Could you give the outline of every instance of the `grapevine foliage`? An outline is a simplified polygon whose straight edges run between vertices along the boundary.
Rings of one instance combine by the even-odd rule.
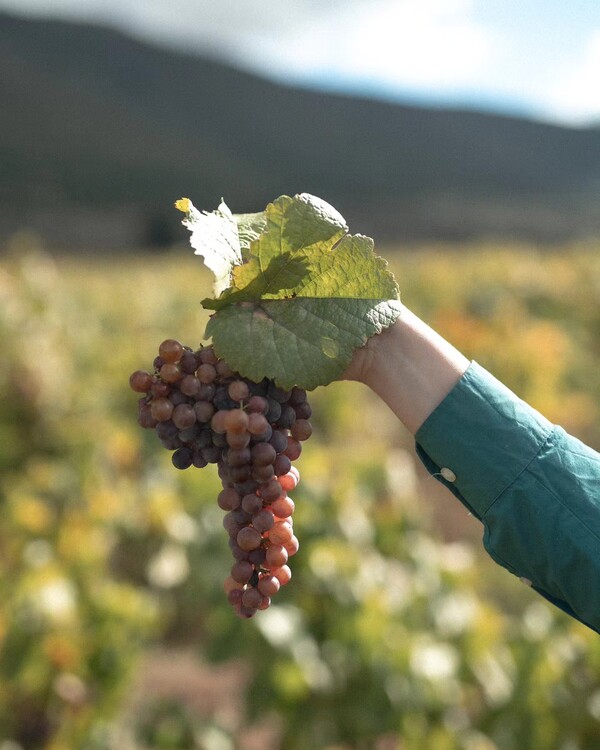
[[[281,196],[267,206],[263,213],[234,216],[224,203],[211,214],[199,212],[187,198],[178,201],[176,206],[187,214],[183,222],[192,232],[191,244],[215,273],[215,297],[203,300],[203,307],[213,311],[204,335],[212,338],[215,350],[243,375],[257,381],[266,376],[285,388],[297,385],[310,390],[338,378],[348,365],[355,349],[393,323],[400,313],[398,286],[385,261],[374,254],[373,240],[361,235],[350,235],[344,218],[327,202],[308,194]]]

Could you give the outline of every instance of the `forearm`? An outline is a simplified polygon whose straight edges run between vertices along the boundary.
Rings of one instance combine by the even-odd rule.
[[[416,433],[420,426],[460,379],[469,366],[469,360],[422,321],[407,308],[403,308],[402,313],[396,323],[379,335],[372,338],[348,372],[347,377],[364,382],[369,387],[386,403],[412,434]]]

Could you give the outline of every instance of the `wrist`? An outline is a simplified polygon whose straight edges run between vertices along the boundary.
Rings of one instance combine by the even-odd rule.
[[[429,415],[440,403],[460,379],[470,364],[469,360],[422,321],[407,308],[403,306],[401,314],[394,324],[370,340],[364,350],[355,376],[382,398],[410,431],[414,434]]]

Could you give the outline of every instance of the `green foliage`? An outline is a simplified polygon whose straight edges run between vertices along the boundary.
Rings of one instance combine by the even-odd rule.
[[[235,368],[251,379],[259,381],[267,375],[285,389],[297,384],[308,389],[328,383],[341,375],[349,363],[354,350],[363,345],[370,336],[379,333],[393,322],[400,312],[399,305],[374,299],[317,299],[296,298],[288,300],[272,300],[228,306],[212,317],[207,325],[206,334],[212,338],[216,350]]]
[[[176,205],[188,214],[184,222],[192,231],[191,242],[217,277],[217,291],[228,286],[217,299],[205,299],[202,304],[207,309],[215,310],[206,329],[206,336],[212,338],[216,350],[244,375],[258,381],[267,376],[286,388],[296,385],[309,389],[326,384],[339,377],[348,365],[355,349],[363,345],[369,337],[389,326],[399,316],[398,287],[384,260],[374,256],[372,239],[360,235],[350,236],[344,219],[333,207],[316,197],[303,193],[294,197],[282,196],[268,205],[263,214],[241,217],[240,224],[245,242],[252,237],[244,253],[235,231],[234,219],[225,207],[211,214],[200,214],[186,198]]]
[[[213,212],[198,211],[188,198],[183,198],[175,203],[175,207],[185,213],[186,217],[182,223],[192,232],[190,241],[195,253],[202,256],[205,264],[215,275],[214,289],[216,295],[228,287],[232,268],[242,262],[241,246],[237,224],[230,210],[224,202]]]
[[[110,576],[110,560],[120,503],[128,503],[123,491],[136,473],[136,456],[113,407],[115,381],[110,375],[110,363],[96,375],[91,368],[98,365],[95,341],[86,337],[86,314],[73,300],[54,264],[40,253],[23,257],[18,267],[2,270],[0,277],[0,337],[4,353],[0,367],[0,430],[7,439],[0,442],[0,537],[1,541],[0,584],[3,604],[0,617],[0,737],[17,741],[23,748],[71,748],[81,746],[94,727],[116,708],[124,684],[133,667],[135,654],[159,624],[158,602],[152,592]]]
[[[232,563],[215,500],[220,484],[214,470],[176,472],[158,441],[135,424],[136,398],[126,387],[130,371],[151,364],[158,342],[173,335],[194,346],[208,315],[193,304],[212,284],[192,257],[139,258],[120,266],[95,261],[55,262],[41,254],[24,254],[0,267],[0,436],[0,535],[0,738],[28,750],[162,750],[246,750],[257,745],[267,750],[423,750],[597,750],[600,733],[600,646],[597,635],[556,610],[488,559],[480,549],[480,526],[416,467],[412,443],[384,407],[355,383],[336,383],[312,393],[315,432],[298,463],[303,479],[294,495],[300,551],[292,560],[293,578],[271,609],[246,622],[233,617],[220,586]],[[598,447],[600,259],[584,250],[558,254],[477,249],[461,254],[446,249],[398,255],[409,306],[556,420]],[[165,655],[152,679],[131,679],[153,656],[147,645],[160,646]]]

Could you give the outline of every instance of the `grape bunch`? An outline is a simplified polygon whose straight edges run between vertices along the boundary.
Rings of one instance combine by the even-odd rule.
[[[286,391],[267,378],[258,383],[240,376],[209,345],[194,351],[173,338],[162,342],[153,364],[154,373],[137,369],[130,377],[130,387],[140,394],[138,423],[144,428],[154,429],[163,446],[173,452],[172,461],[176,469],[203,468],[210,464],[217,465],[223,488],[217,499],[219,507],[226,512],[223,520],[234,562],[223,587],[238,616],[248,618],[269,607],[273,595],[292,578],[287,559],[298,551],[299,544],[293,530],[294,503],[288,493],[296,488],[300,473],[291,463],[300,456],[303,441],[310,437],[312,430],[310,422],[311,410],[305,390],[295,387]]]

